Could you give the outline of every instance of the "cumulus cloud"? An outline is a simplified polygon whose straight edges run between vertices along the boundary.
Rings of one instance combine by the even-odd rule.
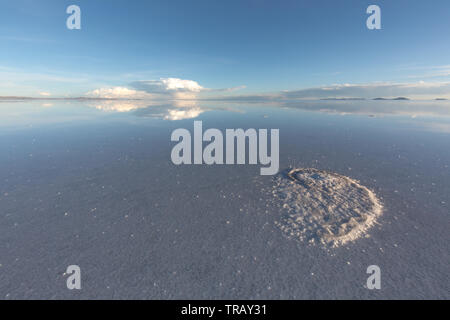
[[[172,98],[179,99],[195,99],[199,93],[205,90],[198,82],[191,80],[185,80],[177,78],[162,78],[159,80],[144,80],[132,82],[130,85],[135,89],[141,91],[151,94],[155,94],[168,96]]]
[[[86,95],[87,97],[109,99],[155,99],[194,100],[198,99],[200,93],[217,92],[233,92],[245,88],[245,86],[232,87],[232,88],[215,89],[205,88],[196,81],[177,78],[161,78],[158,80],[141,80],[130,83],[129,87],[120,86],[100,88],[89,92]]]
[[[202,91],[204,88],[197,83],[196,81],[190,80],[184,80],[176,78],[169,78],[165,79],[161,79],[160,82],[164,85],[165,89],[169,91],[172,90],[179,91],[198,92]]]
[[[108,87],[96,89],[91,91],[86,94],[87,97],[109,99],[196,99],[198,94],[203,91],[207,91],[207,89],[198,84],[198,82],[191,80],[185,80],[177,78],[162,78],[158,80],[145,80],[132,82],[128,87],[122,86]]]
[[[223,92],[234,92],[234,91],[246,88],[246,86],[240,86],[229,88],[212,89],[204,87],[194,80],[187,80],[176,78],[162,78],[158,80],[144,80],[132,82],[130,86],[137,90],[143,91],[148,93],[169,96],[176,99],[196,99],[200,93]]]

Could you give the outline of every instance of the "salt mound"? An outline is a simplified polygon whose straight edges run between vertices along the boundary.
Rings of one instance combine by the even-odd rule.
[[[284,215],[277,224],[288,237],[308,242],[312,244],[317,243],[334,247],[353,241],[363,235],[375,222],[378,216],[382,214],[382,205],[374,193],[351,178],[334,173],[313,169],[293,169],[283,176],[278,177],[274,193],[281,201],[280,205],[283,207]]]

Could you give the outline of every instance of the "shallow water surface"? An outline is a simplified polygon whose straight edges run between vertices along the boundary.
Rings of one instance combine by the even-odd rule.
[[[450,121],[450,103],[445,101],[317,101],[274,103],[211,102],[177,101],[173,102],[32,100],[33,101],[0,101],[0,298],[91,298],[218,299],[409,298],[449,298]],[[339,246],[328,246],[289,236],[278,225],[287,218],[283,200],[276,196],[284,172],[293,168],[311,168],[345,177],[370,191],[383,206],[383,212],[367,230]],[[170,141],[171,132],[179,127],[193,131],[193,120],[202,120],[204,128],[280,129],[280,174],[276,176],[260,176],[260,165],[173,165],[169,156],[174,143]],[[79,265],[82,272],[82,291],[67,290],[65,272],[68,265]],[[382,290],[366,290],[367,268],[378,264],[382,273]],[[309,208],[305,203],[309,198],[295,194],[297,203],[290,201],[291,208]],[[369,199],[366,193],[361,195],[360,202]],[[299,221],[313,221],[308,216]],[[315,202],[318,211],[323,203]]]

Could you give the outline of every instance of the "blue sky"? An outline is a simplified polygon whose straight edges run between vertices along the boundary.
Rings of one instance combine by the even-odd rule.
[[[157,96],[166,91],[220,96],[283,95],[285,90],[301,94],[289,96],[309,97],[304,91],[320,97],[331,90],[337,96],[398,94],[423,95],[450,97],[450,0],[419,1],[397,0],[382,1],[348,0],[283,0],[279,1],[257,0],[128,1],[116,0],[22,0],[8,1],[2,0],[0,14],[0,95],[54,96],[71,96],[115,94],[137,95],[146,93]],[[379,5],[382,13],[382,30],[367,30],[366,25],[366,8],[373,3]],[[66,8],[74,3],[81,8],[81,30],[67,30],[66,25]]]

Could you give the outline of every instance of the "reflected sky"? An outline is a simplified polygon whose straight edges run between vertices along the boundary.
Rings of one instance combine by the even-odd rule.
[[[44,100],[0,101],[0,128],[14,128],[38,126],[47,124],[92,122],[114,120],[128,120],[133,117],[171,121],[195,119],[205,113],[215,112],[248,113],[268,112],[281,116],[291,117],[287,110],[302,112],[312,112],[318,114],[344,116],[359,116],[377,118],[381,126],[384,119],[413,124],[427,130],[450,133],[450,101],[374,101],[370,100],[356,101],[330,101],[258,102],[251,103],[185,100],[165,101],[130,100],[92,100],[79,101],[67,100]]]

